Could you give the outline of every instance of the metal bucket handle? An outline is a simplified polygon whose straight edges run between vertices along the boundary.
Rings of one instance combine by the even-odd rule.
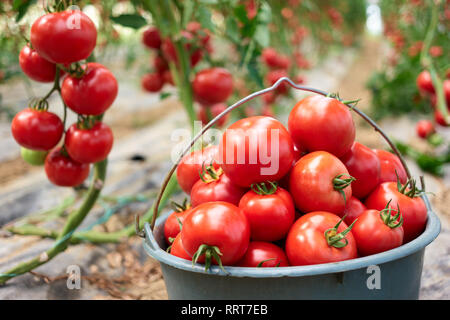
[[[214,118],[205,126],[202,129],[191,141],[188,147],[185,148],[174,165],[172,167],[166,176],[157,197],[155,202],[151,224],[151,230],[153,231],[157,215],[158,215],[158,208],[163,195],[169,181],[182,158],[190,151],[192,147],[199,138],[220,119],[233,110],[256,97],[275,90],[284,82],[288,83],[292,87],[298,90],[311,92],[325,96],[329,96],[329,94],[321,90],[296,84],[293,81],[286,77],[281,77],[271,87],[261,90],[249,95],[230,106]],[[408,179],[412,178],[411,177],[410,171],[406,164],[406,163],[401,154],[395,145],[375,122],[363,112],[356,107],[355,104],[344,104],[349,108],[355,112],[371,125],[377,132],[379,132],[400,160],[406,172]],[[421,179],[422,189],[424,188],[424,184],[423,179]]]

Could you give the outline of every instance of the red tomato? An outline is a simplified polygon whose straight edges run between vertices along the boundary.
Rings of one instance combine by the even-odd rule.
[[[436,123],[437,123],[442,126],[446,127],[450,125],[449,123],[448,125],[444,117],[440,111],[441,110],[436,109],[434,112],[434,116]]]
[[[435,90],[432,82],[430,73],[427,71],[425,70],[420,73],[419,74],[416,80],[417,88],[418,86],[419,90],[432,94],[435,93]]]
[[[271,86],[275,84],[280,78],[284,77],[288,77],[287,71],[284,69],[276,69],[269,71],[266,75],[266,82],[268,86]],[[280,94],[286,94],[288,91],[289,87],[286,83],[282,83],[277,87],[276,92]]]
[[[12,121],[11,126],[12,135],[18,144],[28,149],[46,151],[51,149],[57,145],[61,138],[64,130],[63,123],[57,115],[51,112],[43,110],[38,110],[27,108],[16,114]]]
[[[339,214],[338,214],[341,218],[344,217],[344,221],[347,225],[351,225],[367,208],[364,205],[360,200],[352,196],[346,203],[345,209],[344,209],[343,213]]]
[[[316,151],[303,156],[294,166],[290,174],[289,189],[297,208],[301,211],[307,213],[313,211],[325,210],[336,214],[340,214],[345,210],[346,200],[350,199],[352,195],[351,179],[348,171],[344,164],[336,157],[329,153],[324,151]],[[345,184],[341,179],[347,179]]]
[[[297,266],[318,264],[334,262],[357,258],[357,248],[356,243],[351,231],[347,230],[347,225],[343,222],[337,224],[341,221],[339,217],[331,213],[323,211],[316,211],[307,214],[301,217],[294,223],[287,236],[285,249],[290,265]],[[340,240],[339,234],[346,237]],[[346,230],[348,233],[344,234]]]
[[[167,245],[171,243],[170,238],[175,238],[179,234],[181,230],[180,228],[180,224],[182,225],[186,216],[191,212],[191,208],[190,205],[181,211],[175,211],[170,214],[166,221],[164,225],[164,234]]]
[[[188,194],[190,194],[193,186],[200,178],[199,173],[202,169],[202,164],[208,165],[212,163],[216,169],[220,167],[214,160],[215,157],[218,151],[218,146],[210,146],[202,149],[194,151],[189,154],[185,155],[181,160],[177,167],[176,174],[178,182],[182,190]]]
[[[381,212],[377,210],[365,210],[358,218],[351,231],[356,241],[359,254],[365,256],[379,253],[396,248],[402,245],[404,233],[401,223],[395,216],[397,214],[396,210],[389,210]]]
[[[406,183],[407,179],[407,175],[405,170],[399,158],[395,155],[387,151],[378,149],[373,149],[380,161],[380,183],[392,181],[395,182],[397,181],[397,174],[401,183]]]
[[[159,31],[157,28],[153,27],[149,27],[143,32],[142,37],[142,43],[147,47],[151,49],[159,49],[161,45],[162,42]]]
[[[162,74],[162,76],[164,83],[167,83],[173,86],[175,85],[175,83],[174,81],[170,70],[165,70]]]
[[[26,44],[22,49],[19,55],[19,63],[22,70],[27,76],[33,80],[41,82],[53,82],[55,78],[56,72],[56,65],[46,60],[39,55],[36,51],[32,49]]]
[[[290,113],[288,123],[288,127],[295,144],[309,151],[326,151],[331,153],[338,157],[342,156],[351,149],[355,138],[355,127],[351,113],[345,105],[336,99],[315,95],[301,100],[297,103]]]
[[[153,63],[154,67],[157,72],[161,74],[162,73],[167,70],[168,70],[169,67],[167,61],[160,55],[158,55],[154,58]]]
[[[214,68],[204,69],[196,74],[192,85],[195,98],[198,102],[204,105],[209,105],[224,102],[229,98],[233,91],[233,81],[232,76],[229,71],[223,68],[213,67]]]
[[[435,132],[434,123],[429,120],[419,120],[416,125],[416,129],[417,135],[421,138],[425,139]]]
[[[255,116],[239,120],[227,128],[222,137],[219,148],[218,162],[232,181],[238,185],[248,187],[254,183],[269,181],[278,181],[289,171],[295,156],[293,143],[288,131],[280,122],[273,118],[262,116]]]
[[[289,193],[285,190],[275,185],[275,189],[269,186],[267,187],[270,192],[261,192],[256,189],[248,191],[240,200],[239,206],[247,217],[250,224],[251,234],[251,239],[258,241],[274,241],[279,240],[285,237],[294,221],[295,215],[295,208],[293,200]]]
[[[89,173],[89,164],[82,164],[75,161],[61,151],[61,148],[57,148],[52,150],[47,156],[45,160],[45,171],[48,178],[50,182],[58,186],[71,187],[78,186],[88,177]]]
[[[175,46],[173,42],[169,39],[162,40],[161,50],[166,60],[174,62],[176,64],[178,64],[178,59]],[[190,58],[190,63],[192,67],[196,65],[203,57],[203,53],[201,49],[196,49],[191,53]],[[192,33],[185,31],[181,31],[181,35],[185,38],[186,43],[183,48],[188,52],[192,51],[191,50],[191,44],[189,42],[193,41],[193,37]]]
[[[205,259],[205,251],[211,252],[210,261],[205,262],[207,269],[209,263],[220,264],[219,259],[223,265],[232,265],[239,261],[244,255],[248,248],[250,236],[250,228],[246,217],[240,209],[232,204],[225,202],[208,202],[195,207],[189,215],[185,218],[181,235],[181,240],[185,249],[189,256],[193,256],[193,262],[196,258],[201,258],[200,262]],[[204,250],[199,252],[198,250],[203,248]]]
[[[261,57],[262,61],[270,67],[273,68],[277,68],[278,66],[278,52],[273,48],[269,47],[262,49]]]
[[[184,248],[181,239],[181,234],[178,234],[175,238],[170,248],[170,254],[171,254],[180,258],[188,260],[191,260],[191,258],[187,253]]]
[[[67,130],[65,137],[65,144],[66,150],[72,159],[81,163],[95,163],[106,159],[112,148],[113,144],[113,134],[111,128],[102,122],[97,122],[90,128],[82,128],[82,125],[74,124]]]
[[[73,77],[69,75],[65,77],[61,87],[61,94],[62,98],[69,108],[78,114],[89,115],[99,115],[104,113],[109,108],[116,98],[118,91],[118,83],[115,77],[107,68],[100,64],[96,63],[88,63],[85,73],[81,78]]]
[[[364,203],[368,209],[383,210],[388,202],[390,201],[390,207],[396,210],[398,205],[403,218],[404,242],[408,242],[414,239],[422,233],[425,227],[427,219],[427,210],[424,202],[421,197],[415,196],[411,197],[399,191],[396,182],[386,182],[379,185],[369,196]],[[407,193],[411,191],[407,188],[404,192]]]
[[[242,196],[246,193],[247,189],[238,186],[232,183],[226,174],[225,175],[220,167],[217,171],[212,166],[208,166],[205,173],[200,173],[204,176],[194,184],[191,190],[191,202],[194,207],[198,206],[199,204],[207,202],[220,201],[228,202],[238,206]]]
[[[346,167],[350,175],[356,179],[352,184],[352,195],[358,198],[364,198],[379,184],[380,178],[380,161],[376,154],[369,148],[355,141],[352,148],[340,158]]]
[[[39,54],[43,58],[54,63],[67,64],[88,58],[96,46],[97,32],[95,25],[87,15],[82,12],[78,11],[66,11],[50,13],[43,15],[34,22],[31,28],[30,39],[32,46]]]
[[[197,115],[200,120],[201,120],[203,125],[204,125],[208,124],[211,120],[221,113],[226,110],[227,106],[225,103],[218,103],[211,106],[212,107],[206,106],[201,106],[199,110]],[[228,113],[215,123],[218,127],[222,127],[227,121],[229,117],[230,114]],[[210,114],[209,116],[208,114],[208,109]]]
[[[272,92],[274,91],[270,91],[266,93],[262,96],[262,98],[265,104],[270,104],[274,103],[277,97],[276,93]]]
[[[160,73],[147,73],[142,77],[141,82],[142,87],[145,91],[152,92],[159,92],[162,88],[164,84],[164,80]]]
[[[284,267],[289,266],[287,257],[283,250],[274,244],[267,242],[257,241],[253,241],[249,243],[247,251],[242,259],[238,263],[239,266],[244,267]]]

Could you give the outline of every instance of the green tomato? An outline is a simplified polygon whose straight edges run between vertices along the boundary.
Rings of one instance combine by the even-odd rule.
[[[38,166],[43,165],[46,157],[48,153],[48,151],[39,151],[28,149],[21,147],[21,155],[23,159],[23,160],[32,165]]]

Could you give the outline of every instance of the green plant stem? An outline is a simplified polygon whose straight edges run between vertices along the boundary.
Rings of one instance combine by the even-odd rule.
[[[28,261],[21,263],[9,270],[5,273],[0,275],[0,284],[4,284],[9,280],[15,277],[28,272],[49,261],[65,250],[70,242],[73,233],[93,207],[102,189],[106,174],[107,160],[94,164],[94,175],[90,187],[82,204],[79,209],[75,211],[69,216],[61,233],[59,233],[54,246],[38,256]]]

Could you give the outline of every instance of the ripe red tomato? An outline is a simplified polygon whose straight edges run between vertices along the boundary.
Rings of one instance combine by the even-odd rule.
[[[432,122],[429,120],[421,120],[417,122],[416,127],[416,132],[419,137],[425,139],[435,132],[435,128],[433,122]]]
[[[277,181],[283,177],[290,169],[295,156],[293,143],[288,131],[280,122],[273,118],[262,116],[256,116],[245,118],[237,121],[227,128],[222,137],[219,147],[218,162],[229,177],[234,183],[241,186],[248,187],[254,183],[269,181]]]
[[[180,258],[188,260],[191,260],[191,258],[187,253],[184,248],[181,239],[181,234],[178,234],[171,245],[170,250],[170,254],[171,254]]]
[[[383,150],[377,149],[373,149],[380,161],[380,183],[392,181],[395,182],[397,181],[397,174],[401,183],[406,183],[407,179],[407,175],[405,170],[399,158],[395,155],[390,152]]]
[[[178,57],[176,51],[175,44],[169,39],[167,38],[162,41],[161,50],[166,60],[174,62],[176,64],[178,64]],[[188,52],[190,52],[192,47],[191,42],[195,41],[193,34],[187,31],[181,31],[181,35],[185,38],[186,43],[183,48]],[[190,56],[190,63],[193,68],[200,61],[203,56],[202,50],[200,48],[193,51]]]
[[[344,217],[344,221],[347,225],[351,225],[363,212],[367,209],[361,201],[355,197],[352,196],[346,203],[346,205],[344,211],[340,214],[337,215],[341,217],[341,218]]]
[[[289,266],[288,260],[283,250],[279,247],[272,243],[268,242],[257,241],[253,241],[249,243],[247,251],[244,256],[237,264],[242,267],[284,267]]]
[[[295,208],[293,200],[289,192],[275,185],[270,186],[266,182],[265,185],[269,192],[263,192],[254,186],[255,189],[247,192],[240,200],[239,206],[247,217],[250,225],[251,233],[251,239],[258,241],[266,241],[270,242],[279,240],[285,237],[294,221],[295,215]]]
[[[191,202],[194,207],[198,206],[199,204],[207,202],[220,201],[228,202],[238,206],[242,196],[246,193],[247,189],[238,186],[233,183],[226,174],[225,175],[220,167],[217,171],[211,166],[206,170],[208,170],[204,176],[193,185],[190,195],[191,197]]]
[[[170,214],[166,221],[164,225],[164,234],[167,245],[171,243],[170,238],[175,238],[180,232],[182,228],[180,228],[180,224],[182,225],[186,216],[191,212],[191,208],[190,205],[181,211],[175,211]]]
[[[356,241],[358,251],[361,256],[365,256],[379,253],[399,247],[403,242],[404,232],[400,222],[396,217],[397,211],[395,210],[380,211],[376,210],[365,210],[358,218],[351,231]]]
[[[201,120],[203,125],[204,125],[208,124],[211,120],[221,113],[226,110],[227,106],[225,103],[218,103],[211,106],[212,107],[206,106],[202,106],[200,107],[197,115],[200,120]],[[216,122],[217,127],[222,127],[228,120],[230,114],[228,113]],[[208,111],[209,109],[210,116],[208,115]]]
[[[54,63],[67,64],[88,58],[96,46],[97,32],[95,25],[87,15],[80,11],[70,11],[66,11],[50,13],[43,15],[34,22],[31,28],[30,39],[32,46],[39,54],[43,58]]]
[[[273,48],[269,47],[262,49],[261,57],[262,61],[268,66],[272,68],[277,68],[278,66],[278,52]]]
[[[56,65],[46,60],[39,55],[36,51],[32,49],[26,44],[22,49],[19,55],[19,63],[22,70],[27,76],[33,80],[40,82],[53,82],[55,78],[56,72]]]
[[[141,82],[142,87],[145,91],[152,92],[159,92],[162,88],[164,84],[164,80],[160,73],[147,73],[142,77]]]
[[[352,184],[352,195],[360,199],[364,198],[379,184],[381,167],[380,166],[380,161],[376,154],[369,148],[355,141],[352,148],[340,158],[346,167],[350,175],[356,179]]]
[[[250,228],[246,217],[240,209],[232,204],[225,202],[207,202],[195,207],[189,215],[185,218],[181,235],[181,240],[186,251],[189,255],[193,257],[193,261],[200,257],[199,262],[205,260],[206,270],[210,263],[220,264],[219,259],[223,265],[232,265],[239,261],[244,255],[248,248],[250,236]],[[209,252],[206,259],[205,258],[205,251]]]
[[[142,43],[146,46],[151,49],[159,49],[161,45],[162,42],[159,31],[157,28],[153,27],[149,27],[143,32],[142,39]]]
[[[386,182],[379,185],[369,196],[364,203],[368,209],[383,210],[388,202],[390,201],[390,208],[397,210],[397,204],[403,217],[404,243],[408,242],[414,239],[421,234],[425,227],[427,219],[427,210],[424,201],[416,195],[411,197],[406,194],[406,193],[410,192],[409,187],[404,190],[405,194],[398,190],[396,182]]]
[[[284,77],[288,77],[287,71],[284,69],[277,69],[269,71],[266,75],[266,79],[265,79],[268,86],[271,86],[275,84],[280,78]],[[279,94],[286,94],[288,91],[289,87],[286,83],[282,83],[277,87],[276,92]]]
[[[38,110],[27,108],[16,114],[11,123],[11,131],[14,138],[19,145],[28,149],[44,151],[50,150],[57,145],[61,138],[64,130],[63,123],[57,115],[51,112],[44,110]]]
[[[233,91],[233,81],[231,73],[227,69],[216,67],[205,69],[196,74],[192,85],[195,98],[198,102],[204,105],[209,105],[224,102],[229,98]]]
[[[325,210],[336,214],[340,214],[345,210],[346,201],[350,199],[352,195],[351,179],[348,171],[344,164],[336,157],[329,153],[324,151],[316,151],[303,156],[293,167],[290,174],[289,189],[297,208],[301,211],[305,213],[313,211]]]
[[[432,82],[430,73],[427,71],[425,70],[420,73],[419,74],[416,80],[417,88],[418,86],[419,90],[423,91],[430,94],[434,94],[435,92],[435,90]]]
[[[324,97],[319,95],[314,95],[301,100],[297,103],[290,113],[288,123],[288,127],[295,144],[309,151],[326,151],[331,153],[338,157],[342,156],[351,149],[355,138],[355,127],[351,113],[347,107],[337,99]]]
[[[154,67],[157,72],[161,74],[162,73],[167,70],[168,70],[169,67],[167,62],[162,55],[158,55],[154,58],[153,63]]]
[[[175,83],[174,81],[170,70],[166,70],[162,73],[162,77],[164,81],[164,83],[167,83],[173,86],[175,85]]]
[[[104,113],[109,108],[116,98],[118,91],[118,83],[115,77],[107,68],[100,64],[96,63],[88,63],[84,75],[79,78],[68,75],[64,80],[61,87],[61,94],[62,98],[69,108],[78,114],[89,115],[99,115]]]
[[[287,236],[285,249],[290,265],[294,266],[309,265],[336,262],[350,259],[357,258],[357,248],[356,243],[351,231],[349,231],[347,226],[344,222],[338,223],[341,221],[339,217],[331,213],[323,211],[316,211],[307,214],[301,217],[294,223]]]
[[[212,163],[215,169],[219,168],[219,166],[214,159],[218,151],[218,146],[210,146],[204,148],[200,150],[193,151],[189,154],[185,155],[181,160],[177,167],[176,174],[178,182],[181,188],[185,193],[190,194],[193,186],[200,179],[199,172],[201,172],[203,164],[208,165]]]
[[[436,109],[434,112],[434,116],[436,123],[437,123],[442,126],[446,127],[450,125],[450,123],[448,124],[445,119],[440,110]]]
[[[88,177],[89,173],[89,164],[84,164],[77,162],[72,159],[61,150],[61,148],[56,148],[51,151],[47,156],[45,160],[45,171],[48,178],[50,182],[58,186],[71,187],[78,186]]]
[[[65,144],[66,150],[72,159],[81,163],[95,163],[106,159],[113,146],[113,134],[111,128],[102,122],[97,122],[90,128],[84,128],[80,125],[75,123],[67,130],[65,137]]]

